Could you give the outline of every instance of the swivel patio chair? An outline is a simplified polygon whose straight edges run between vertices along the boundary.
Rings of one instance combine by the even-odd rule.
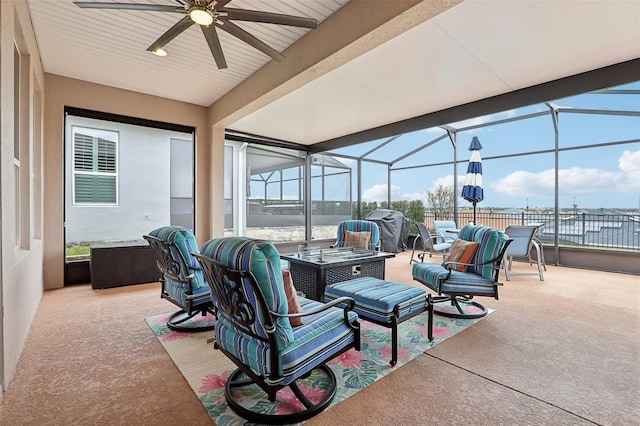
[[[168,329],[184,332],[200,332],[214,330],[214,325],[209,321],[188,321],[200,314],[204,316],[210,314],[215,315],[210,289],[204,278],[200,265],[196,259],[192,256],[192,252],[198,252],[198,247],[195,237],[189,229],[177,226],[165,226],[153,230],[144,236],[155,253],[157,260],[157,265],[161,273],[160,281],[162,285],[161,290],[161,296],[181,308],[169,316],[166,322]]]
[[[473,225],[466,225],[460,230],[459,237],[452,246],[449,255],[442,264],[426,263],[414,263],[412,272],[413,278],[435,292],[438,296],[428,298],[429,303],[440,304],[447,301],[454,309],[450,309],[440,306],[435,306],[433,311],[443,316],[466,319],[483,317],[487,312],[486,307],[472,299],[476,296],[481,296],[498,298],[498,287],[503,284],[498,282],[501,263],[506,250],[511,241],[506,234],[490,227]]]
[[[333,400],[336,390],[336,378],[330,367],[325,364],[348,349],[360,350],[360,330],[357,314],[351,310],[356,305],[352,298],[344,297],[325,304],[296,296],[294,288],[283,283],[279,253],[270,242],[242,237],[229,237],[210,240],[203,245],[199,254],[193,254],[199,261],[213,293],[218,313],[213,346],[236,364],[237,369],[228,376],[225,389],[226,402],[233,411],[251,422],[263,424],[296,423],[310,418],[325,409]],[[288,386],[305,409],[291,413],[288,408],[277,410],[282,401],[276,399],[278,391]],[[265,392],[267,398],[253,405],[258,396],[254,384]],[[302,318],[302,325],[291,326],[291,318]],[[299,385],[300,381],[308,378],[306,386]],[[243,395],[243,391],[252,394],[251,399]],[[344,308],[335,307],[342,303],[346,304]],[[307,396],[302,389],[311,390]],[[289,401],[288,407],[298,405]],[[319,390],[316,384],[323,386]]]
[[[431,258],[433,253],[446,253],[450,248],[453,242],[454,238],[450,237],[432,236],[424,223],[412,221],[411,223],[418,229],[419,234],[413,242],[410,264],[418,261],[423,262],[425,254],[428,253]],[[419,240],[422,246],[422,251],[416,255],[417,260],[413,257],[416,252],[416,246]]]
[[[506,280],[510,282],[510,277],[514,275],[539,275],[540,281],[544,281],[543,266],[543,257],[541,253],[541,247],[536,240],[537,226],[528,225],[524,226],[508,226],[504,232],[514,241],[509,246],[505,254],[505,272]],[[513,261],[513,257],[523,257],[528,259],[531,265],[531,252],[533,248],[536,252],[537,272],[523,272],[515,273],[511,272]]]
[[[372,250],[379,250],[381,245],[380,240],[380,231],[379,227],[375,222],[364,220],[347,220],[338,224],[337,233],[337,239],[333,247],[347,247],[352,246]]]

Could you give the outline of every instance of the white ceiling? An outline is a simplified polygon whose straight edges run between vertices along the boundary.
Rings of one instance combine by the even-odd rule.
[[[145,51],[151,44],[185,15],[177,13],[106,9],[82,9],[69,0],[27,0],[45,72],[205,106],[210,105],[269,61],[269,57],[224,31],[217,31],[228,66],[222,70],[218,70],[203,34],[197,25],[193,25],[166,45],[169,56],[162,58]],[[233,0],[227,5],[232,8],[256,10],[315,18],[320,22],[349,0],[271,0],[267,1],[245,0]],[[235,21],[237,25],[245,29],[278,51],[282,51],[309,31],[309,29],[267,24]],[[134,3],[180,6],[175,0],[105,0],[106,3]]]
[[[467,0],[420,24],[349,62],[229,124],[230,129],[308,145],[379,126],[640,57],[640,0],[606,1],[519,1]],[[81,10],[69,0],[28,0],[45,71],[52,73],[206,106],[210,105],[269,61],[268,57],[222,31],[219,36],[230,68],[218,71],[202,34],[197,28],[191,28],[168,44],[169,57],[157,58],[144,50],[182,16],[165,13],[129,11]],[[227,6],[313,17],[322,21],[345,4],[347,0],[288,0],[276,1],[234,0]],[[248,23],[244,27],[281,52],[308,31],[275,25]],[[134,0],[138,3],[174,4],[172,0]]]

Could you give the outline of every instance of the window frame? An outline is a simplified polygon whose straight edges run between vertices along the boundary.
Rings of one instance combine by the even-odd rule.
[[[71,184],[72,188],[72,205],[77,206],[90,206],[94,207],[101,206],[119,206],[119,145],[120,137],[119,132],[111,130],[79,126],[72,125],[72,148],[71,152],[72,158],[72,180]],[[114,189],[114,202],[94,201],[78,201],[77,196],[76,177],[79,175],[85,175],[98,177],[103,176],[112,176],[115,178]],[[93,138],[92,157],[92,166],[94,169],[89,171],[85,170],[78,170],[76,167],[76,141],[77,143],[76,135],[83,131],[89,136]],[[103,171],[97,170],[100,152],[99,144],[100,140],[105,140],[114,144],[114,172]],[[90,135],[97,132],[111,134],[115,140],[110,140]],[[95,200],[95,191],[92,196]]]

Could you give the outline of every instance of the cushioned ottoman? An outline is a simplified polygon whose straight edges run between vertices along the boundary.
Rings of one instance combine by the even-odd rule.
[[[433,304],[427,303],[428,298],[425,290],[407,285],[395,283],[371,277],[365,277],[334,284],[326,287],[324,298],[326,302],[345,296],[355,299],[355,310],[361,318],[385,327],[392,329],[392,355],[391,366],[395,365],[397,361],[397,325],[412,317],[428,310],[428,330],[431,330],[433,318]],[[429,332],[429,340],[432,340],[431,332]]]

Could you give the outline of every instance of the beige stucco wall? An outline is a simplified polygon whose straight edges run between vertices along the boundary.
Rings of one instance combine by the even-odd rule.
[[[46,217],[44,223],[44,289],[58,288],[63,286],[64,249],[63,210],[64,205],[63,192],[64,107],[68,106],[194,127],[196,131],[196,214],[196,238],[201,241],[223,234],[223,162],[219,160],[224,158],[224,139],[217,138],[212,142],[212,132],[208,125],[208,109],[200,106],[82,81],[50,74],[45,74],[46,95],[45,112],[45,204]]]
[[[212,130],[208,122],[208,109],[203,107],[44,73],[28,10],[26,0],[1,0],[0,5],[0,122],[2,141],[0,153],[1,166],[0,185],[1,206],[0,224],[2,231],[0,242],[0,384],[3,391],[12,379],[34,315],[45,289],[61,288],[64,283],[63,195],[64,107],[69,106],[194,127],[196,131],[196,236],[200,242],[223,234],[223,192],[224,128]],[[24,127],[29,145],[29,156],[21,158],[21,167],[29,167],[27,211],[20,215],[27,227],[28,238],[23,248],[16,248],[15,227],[16,201],[13,156],[14,126],[13,78],[14,72],[14,42],[28,57],[29,70],[25,72],[29,81],[28,106],[24,113],[31,119]]]
[[[42,113],[42,96],[44,77],[37,44],[32,29],[26,0],[1,0],[0,5],[0,121],[1,137],[0,156],[1,164],[0,187],[1,201],[0,220],[2,231],[0,238],[0,387],[5,390],[13,376],[36,310],[42,296],[42,226],[41,221],[42,179],[41,140],[39,139]],[[14,46],[17,46],[22,56],[23,70],[20,77],[25,84],[21,92],[20,116],[26,119],[20,127],[21,140],[20,169],[23,174],[20,205],[23,237],[19,248],[16,237],[16,183],[14,167]]]

